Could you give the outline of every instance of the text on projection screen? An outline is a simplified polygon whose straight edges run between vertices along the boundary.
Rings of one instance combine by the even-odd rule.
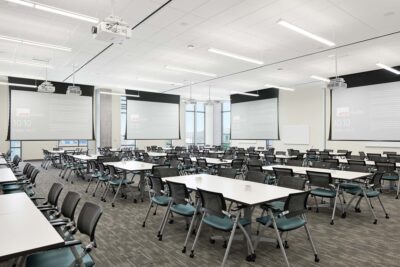
[[[166,103],[146,101],[128,100],[127,103],[127,139],[179,139],[179,104],[175,103]]]
[[[388,141],[393,141],[400,140],[400,82],[395,82],[351,88],[344,90],[334,90],[332,93],[332,140],[365,140]]]
[[[259,140],[272,139],[278,139],[278,98],[270,98],[272,99],[267,99],[231,104],[231,131],[232,139],[255,139]]]
[[[73,139],[86,139],[91,140],[93,132],[92,115],[92,97],[86,96],[79,96],[60,94],[56,94],[11,90],[11,140],[50,140]]]

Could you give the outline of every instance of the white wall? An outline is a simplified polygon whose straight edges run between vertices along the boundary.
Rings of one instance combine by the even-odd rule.
[[[9,117],[8,119],[9,109],[9,96],[8,98],[9,93],[9,89],[7,85],[1,85],[0,83],[0,153],[5,153],[8,151],[9,147],[9,142],[7,141],[8,123]],[[7,81],[7,77],[0,76],[0,81],[6,82]]]

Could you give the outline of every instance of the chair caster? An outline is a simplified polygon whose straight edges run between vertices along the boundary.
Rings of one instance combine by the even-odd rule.
[[[375,219],[373,223],[373,224],[377,224],[377,219]]]
[[[196,235],[196,233],[197,233],[195,229],[192,230],[192,235]]]
[[[144,201],[144,199],[142,197],[141,200],[142,204]]]
[[[311,207],[307,207],[309,208],[307,209],[311,211],[313,209]]]
[[[161,233],[158,237],[159,241],[162,241],[162,236]]]
[[[112,207],[115,207],[115,205],[116,204],[112,203]]]
[[[342,218],[346,218],[347,214],[346,212],[343,212],[341,216]]]
[[[223,248],[227,248],[227,243],[228,242],[224,241]]]
[[[317,262],[321,261],[320,260],[317,254],[316,253],[314,261]]]
[[[186,225],[186,231],[190,230],[189,229],[189,226],[191,225],[187,224]]]
[[[395,199],[399,199],[399,196],[396,196]]]
[[[73,180],[72,182],[71,180],[71,184],[74,184]]]
[[[387,219],[389,219],[389,215],[387,213],[385,217]]]
[[[153,215],[156,215],[156,212],[154,212]]]
[[[211,238],[210,237],[209,241],[211,244],[215,244],[215,240]]]
[[[361,209],[359,208],[355,208],[355,212],[357,213],[361,213]]]
[[[194,251],[192,250],[190,254],[190,258],[193,258],[194,256]]]
[[[284,241],[284,248],[288,249],[289,248],[288,241]]]
[[[330,224],[333,225],[334,225],[334,220],[331,220]]]
[[[132,201],[135,203],[137,203],[137,200],[135,199]]]
[[[157,233],[157,239],[160,235],[160,232]]]
[[[174,220],[172,218],[170,221],[169,219],[169,224],[173,224],[174,222]]]
[[[256,254],[250,254],[252,255],[248,255],[246,258],[246,261],[251,262],[255,262],[256,256]]]
[[[183,247],[182,252],[182,253],[186,253],[186,247],[187,246]]]
[[[93,192],[92,196],[95,197],[95,194]]]
[[[85,193],[88,193],[88,190],[85,190]]]
[[[145,222],[143,222],[142,227],[145,227]]]

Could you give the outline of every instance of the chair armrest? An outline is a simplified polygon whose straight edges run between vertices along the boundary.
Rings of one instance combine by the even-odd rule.
[[[58,209],[52,206],[40,206],[36,207],[41,211],[43,212],[46,211],[51,211],[55,210],[53,211],[58,211]]]
[[[33,200],[46,199],[43,197],[32,197],[29,199]]]
[[[83,243],[79,240],[73,240],[69,241],[65,241],[64,246],[64,247],[68,247],[82,244]]]
[[[39,205],[36,207],[40,210],[44,208],[54,208],[54,206],[50,205]]]
[[[67,223],[69,222],[69,219],[63,218],[58,218],[60,219],[55,219],[48,221],[52,224],[59,223],[63,222],[64,224],[64,222]]]
[[[62,221],[58,222],[54,222],[50,221],[51,225],[54,227],[58,227],[62,226],[67,225],[68,222],[60,222]]]

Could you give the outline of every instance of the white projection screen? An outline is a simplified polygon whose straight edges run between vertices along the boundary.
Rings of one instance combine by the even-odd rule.
[[[10,137],[11,140],[50,140],[73,139],[84,139],[93,140],[92,101],[92,97],[88,96],[77,96],[53,93],[43,93],[20,90],[11,90]]]
[[[254,101],[250,101],[231,104],[231,139],[253,140],[278,139],[278,98],[270,98],[268,99],[262,99]]]
[[[127,100],[127,139],[146,139],[151,140],[174,139],[180,139],[180,129],[179,99],[177,103],[169,103],[135,100]]]
[[[400,141],[400,82],[387,83],[350,88],[345,90],[338,90],[332,91],[331,122],[331,140],[354,140],[377,141]]]

